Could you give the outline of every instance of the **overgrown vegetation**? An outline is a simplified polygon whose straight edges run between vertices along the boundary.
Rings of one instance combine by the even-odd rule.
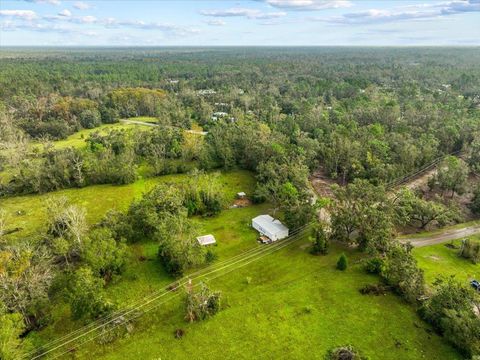
[[[221,304],[221,293],[217,291],[213,291],[208,288],[206,284],[202,283],[201,282],[199,290],[194,290],[193,286],[189,286],[187,289],[185,304],[186,308],[186,313],[185,317],[187,321],[191,322],[203,320],[216,314],[220,310]]]
[[[468,357],[473,357],[480,353],[480,341],[479,337],[480,329],[480,319],[478,315],[479,297],[470,289],[460,284],[451,278],[447,279],[439,279],[435,284],[435,293],[425,302],[420,310],[423,317],[428,321],[447,339]]]

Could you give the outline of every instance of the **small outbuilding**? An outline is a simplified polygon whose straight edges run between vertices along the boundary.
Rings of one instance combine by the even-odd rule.
[[[289,233],[289,229],[278,220],[273,218],[269,215],[260,215],[252,219],[252,227],[256,229],[263,236],[268,237],[271,241],[275,241],[283,239],[287,237]]]
[[[197,237],[197,242],[198,240],[199,244],[203,246],[215,244],[216,242],[216,240],[214,236],[210,234],[206,235]]]
[[[238,192],[237,194],[237,198],[240,199],[242,199],[246,198],[246,193],[244,192]]]

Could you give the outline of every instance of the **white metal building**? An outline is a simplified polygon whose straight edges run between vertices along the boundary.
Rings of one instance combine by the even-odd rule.
[[[260,215],[252,219],[252,227],[271,240],[274,241],[280,240],[288,237],[289,229],[280,222],[279,220],[275,219],[269,215]]]
[[[207,235],[197,237],[197,242],[198,240],[199,244],[204,246],[207,245],[215,244],[216,242],[216,241],[213,235],[209,234]]]

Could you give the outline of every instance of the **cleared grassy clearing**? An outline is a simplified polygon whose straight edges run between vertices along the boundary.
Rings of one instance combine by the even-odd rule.
[[[158,122],[158,118],[154,117],[142,116],[137,116],[139,117],[134,117],[128,118],[128,120],[135,121],[150,123],[156,123]]]
[[[86,144],[85,140],[93,133],[98,132],[102,134],[107,134],[110,130],[129,129],[136,127],[132,124],[120,123],[113,124],[104,124],[98,127],[91,129],[84,129],[73,134],[66,138],[66,139],[53,142],[54,148],[61,149],[69,147],[81,148],[85,146]]]
[[[454,350],[444,343],[437,335],[431,334],[411,308],[394,295],[380,296],[363,296],[357,291],[362,285],[377,281],[376,277],[365,274],[358,263],[343,273],[335,269],[335,264],[340,252],[346,250],[335,246],[329,255],[324,257],[311,256],[305,251],[305,241],[300,241],[282,250],[229,274],[210,282],[211,288],[223,290],[226,308],[213,318],[201,323],[187,324],[183,318],[183,304],[179,296],[140,318],[135,330],[127,337],[105,347],[91,342],[86,344],[75,354],[76,358],[121,359],[131,358],[154,359],[166,358],[171,359],[193,358],[198,359],[322,359],[325,352],[332,346],[350,343],[364,350],[365,354],[375,359],[461,359]],[[173,333],[178,327],[187,331],[185,337],[179,340],[174,338]],[[150,280],[153,290],[169,281],[159,282],[154,274]],[[350,261],[355,262],[359,257],[359,253],[349,252]],[[248,284],[247,277],[252,279]]]
[[[94,342],[88,343],[65,357],[79,359],[156,359],[160,358],[177,359],[239,359],[268,358],[321,359],[328,348],[347,343],[354,344],[373,359],[460,359],[456,352],[423,324],[410,306],[394,295],[380,296],[363,296],[357,290],[364,285],[379,281],[376,277],[365,274],[358,262],[362,254],[334,245],[329,256],[319,257],[308,254],[308,242],[303,239],[282,250],[210,282],[212,288],[221,290],[225,296],[225,309],[213,318],[201,323],[187,324],[183,318],[182,294],[140,318],[131,334],[108,345],[100,345]],[[131,201],[158,183],[180,183],[189,175],[171,175],[141,180],[125,186],[100,185],[79,189],[70,189],[44,195],[25,196],[0,200],[0,206],[8,211],[11,226],[21,226],[25,229],[11,236],[12,240],[35,233],[48,215],[42,211],[42,202],[49,196],[65,195],[73,202],[88,208],[88,220],[92,223],[98,221],[109,208],[125,209]],[[130,246],[129,258],[126,272],[107,287],[108,297],[122,308],[157,290],[164,289],[173,279],[166,274],[157,260],[157,244],[147,240]],[[249,226],[252,217],[269,211],[269,204],[264,204],[237,209],[230,209],[213,218],[193,218],[201,234],[213,233],[219,245],[213,247],[219,262],[253,247],[262,247],[255,242],[257,234]],[[37,346],[73,331],[82,325],[70,320],[69,307],[60,299],[53,299],[53,323],[38,333],[32,333],[28,336]],[[219,175],[227,197],[233,200],[238,191],[252,192],[255,184],[253,174],[243,171],[235,171]],[[351,265],[346,272],[336,271],[335,264],[342,251],[348,252]],[[172,334],[177,328],[186,329],[186,336],[178,341]],[[16,210],[23,210],[28,213],[23,216],[15,215]]]
[[[161,290],[174,279],[167,274],[157,259],[158,244],[147,240],[129,246],[129,257],[125,273],[119,278],[115,279],[107,288],[108,297],[121,308],[137,301],[157,290]],[[257,233],[249,226],[251,218],[268,210],[268,203],[251,207],[226,210],[217,217],[213,218],[195,218],[201,233],[213,233],[217,240],[217,245],[212,248],[218,256],[218,262],[231,257],[233,253],[238,253],[250,248],[259,246],[256,242]],[[40,332],[31,334],[30,338],[38,345],[45,341],[50,341],[82,326],[70,320],[69,309],[62,299],[58,298],[54,307],[53,324]],[[217,225],[227,222],[232,225],[228,227],[221,227]],[[144,319],[148,322],[148,316]]]
[[[474,264],[469,260],[458,256],[458,249],[453,249],[446,246],[447,243],[418,248],[414,248],[413,253],[419,265],[425,272],[425,277],[428,283],[432,283],[438,276],[455,276],[456,279],[463,283],[467,284],[473,278],[480,279],[480,265]],[[460,246],[462,240],[454,240],[453,244]],[[472,240],[480,241],[480,235],[471,237]]]
[[[73,203],[85,207],[87,211],[87,220],[91,223],[98,222],[109,209],[125,210],[133,199],[137,198],[157,184],[162,183],[177,183],[187,180],[188,174],[178,174],[138,180],[134,183],[122,186],[108,185],[99,185],[76,189],[69,189],[38,195],[29,195],[0,199],[0,208],[6,210],[8,228],[21,228],[22,230],[7,236],[12,240],[33,236],[45,222],[47,215],[44,210],[44,205],[47,198],[55,196],[65,196]],[[226,196],[232,201],[237,191],[253,192],[255,181],[252,174],[246,171],[232,171],[232,172],[220,174],[218,179],[225,188]]]

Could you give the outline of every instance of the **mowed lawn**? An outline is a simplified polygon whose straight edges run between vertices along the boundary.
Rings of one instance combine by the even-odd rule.
[[[134,331],[126,337],[107,345],[100,345],[94,342],[85,343],[75,353],[75,359],[298,359],[322,359],[328,348],[345,344],[352,344],[361,349],[372,359],[460,359],[461,357],[426,325],[419,318],[412,308],[395,295],[377,296],[363,296],[358,291],[363,285],[379,281],[375,276],[367,275],[358,263],[360,254],[334,246],[328,256],[313,256],[308,253],[307,242],[303,239],[279,251],[266,256],[241,268],[227,273],[223,276],[206,282],[213,289],[222,291],[224,309],[215,316],[203,322],[188,324],[184,318],[183,294],[177,292],[160,300],[157,308],[145,314],[138,320]],[[158,280],[164,277],[159,267],[150,272],[151,291],[162,289],[170,279]],[[348,253],[352,265],[344,273],[335,269],[335,264],[342,250]],[[244,240],[253,247],[254,237],[250,230],[235,224],[237,216],[232,216],[232,229],[243,230]],[[127,289],[120,285],[111,289],[110,294],[120,298]],[[186,332],[184,338],[176,339],[173,332],[177,329],[182,329]],[[229,239],[218,237],[219,245],[227,248]],[[233,214],[240,214],[241,210],[228,210]],[[151,261],[152,270],[157,262]],[[242,223],[244,219],[239,215],[238,220]]]
[[[458,255],[459,250],[447,247],[446,244],[439,244],[435,245],[413,249],[413,253],[418,262],[419,266],[424,270],[426,279],[428,283],[432,283],[437,277],[446,276],[446,277],[453,276],[459,281],[466,284],[472,279],[480,279],[480,265],[474,263],[467,259],[463,258]],[[471,239],[475,241],[480,241],[480,235],[472,236]],[[452,243],[460,248],[461,240],[456,240]]]

